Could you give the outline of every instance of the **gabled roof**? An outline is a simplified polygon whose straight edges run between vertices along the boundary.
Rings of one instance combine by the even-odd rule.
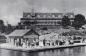
[[[7,36],[22,36],[26,34],[26,33],[30,31],[30,29],[25,29],[27,30],[15,30],[11,33]]]
[[[81,26],[84,28],[86,28],[86,25]]]
[[[60,34],[54,33],[49,33],[51,34],[47,34],[39,36],[40,41],[41,40],[45,39],[48,40],[52,40],[50,39],[54,40],[52,39],[58,39],[58,35]]]

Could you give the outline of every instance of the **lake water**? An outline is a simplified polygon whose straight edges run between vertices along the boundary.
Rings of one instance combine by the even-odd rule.
[[[0,49],[0,56],[86,56],[86,46],[82,46],[80,47],[66,48],[60,49],[50,50],[37,52],[30,52],[32,53],[27,52],[15,51],[10,50]]]

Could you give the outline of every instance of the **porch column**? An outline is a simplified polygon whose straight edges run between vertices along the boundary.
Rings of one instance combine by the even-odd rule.
[[[14,45],[16,46],[16,38],[14,41]]]
[[[28,39],[26,39],[26,47],[28,47]]]

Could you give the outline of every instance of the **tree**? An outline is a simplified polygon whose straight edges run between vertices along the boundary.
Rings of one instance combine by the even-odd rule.
[[[0,20],[0,24],[4,24],[3,20]]]
[[[69,27],[67,26],[71,25],[70,18],[69,20],[68,16],[64,16],[62,19],[62,26],[65,27]]]
[[[14,29],[14,28],[11,24],[7,24],[7,25],[5,29],[5,33],[7,34],[11,33]]]
[[[4,33],[5,29],[4,31],[5,27],[3,20],[0,20],[0,32],[3,33]]]
[[[83,14],[78,14],[76,15],[75,16],[74,21],[72,25],[74,27],[76,28],[74,29],[78,29],[82,27],[83,24],[84,26],[85,22],[85,16],[81,15]]]

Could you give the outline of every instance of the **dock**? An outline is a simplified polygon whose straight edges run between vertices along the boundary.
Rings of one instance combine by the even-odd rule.
[[[32,47],[26,47],[28,48],[22,47],[18,47],[10,45],[4,44],[0,44],[0,48],[9,50],[20,51],[28,52],[26,51],[31,52],[39,51],[50,50],[54,49],[67,48],[80,46],[86,46],[86,43],[78,43],[76,44],[68,45],[64,45],[52,46],[44,46]]]

